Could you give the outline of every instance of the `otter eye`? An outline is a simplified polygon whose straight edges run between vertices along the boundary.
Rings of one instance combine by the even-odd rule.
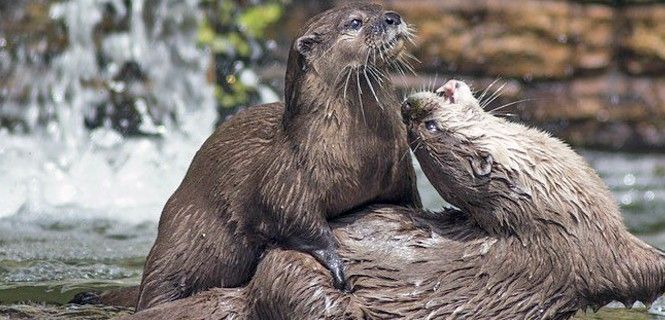
[[[425,122],[425,126],[428,131],[432,132],[436,132],[439,130],[435,121],[434,120],[430,120],[430,121]]]
[[[358,19],[354,19],[350,22],[349,27],[350,29],[355,30],[359,30],[362,26],[362,21]]]

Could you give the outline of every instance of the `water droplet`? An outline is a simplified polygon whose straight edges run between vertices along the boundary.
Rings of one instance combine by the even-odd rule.
[[[655,193],[653,191],[649,190],[644,193],[644,200],[648,202],[653,201],[655,198]]]
[[[632,174],[626,174],[623,179],[623,183],[627,186],[632,186],[634,185],[636,181],[636,177]]]
[[[631,195],[627,194],[623,196],[622,196],[621,200],[621,204],[625,205],[629,205],[632,204],[633,200]]]

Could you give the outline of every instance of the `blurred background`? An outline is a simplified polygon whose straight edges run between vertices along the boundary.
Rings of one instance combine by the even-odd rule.
[[[144,259],[154,239],[162,206],[181,180],[196,150],[216,125],[240,108],[281,99],[286,58],[291,39],[307,18],[342,1],[262,0],[0,0],[0,305],[0,315],[48,311],[48,306],[9,306],[24,301],[61,305],[79,291],[138,284]],[[498,108],[508,117],[542,128],[570,143],[591,162],[611,188],[622,207],[627,227],[650,243],[665,249],[665,3],[646,0],[547,1],[477,0],[377,1],[397,11],[419,31],[413,52],[421,62],[414,65],[417,74],[394,72],[394,82],[401,94],[442,84],[451,77],[468,80],[477,91],[490,87],[498,95],[489,108]],[[443,204],[421,174],[419,183],[428,209],[440,208]],[[87,311],[104,319],[108,310]]]

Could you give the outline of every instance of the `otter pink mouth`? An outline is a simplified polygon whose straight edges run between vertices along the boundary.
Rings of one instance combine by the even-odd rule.
[[[450,80],[440,87],[435,91],[436,95],[440,97],[443,97],[445,101],[452,104],[455,103],[455,94],[456,90],[460,88],[461,84],[456,80]]]

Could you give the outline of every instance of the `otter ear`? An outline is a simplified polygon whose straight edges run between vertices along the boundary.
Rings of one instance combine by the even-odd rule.
[[[471,167],[473,171],[475,176],[480,178],[484,178],[490,175],[494,161],[492,155],[488,153],[481,153],[476,157],[472,157],[469,159]]]
[[[308,57],[311,53],[316,45],[320,43],[322,39],[321,38],[320,34],[316,33],[312,33],[314,34],[309,34],[299,37],[296,41],[295,45],[295,49],[303,56]]]

